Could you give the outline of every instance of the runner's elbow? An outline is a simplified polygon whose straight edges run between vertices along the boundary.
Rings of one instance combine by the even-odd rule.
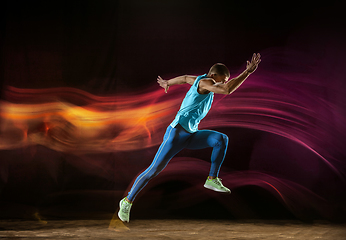
[[[216,91],[213,91],[216,93],[225,95],[229,95],[230,94],[230,90],[226,88],[221,87],[221,88],[216,89]]]
[[[227,89],[229,88],[225,89],[224,88],[224,93],[222,94],[226,95],[230,95],[232,91],[230,90],[232,89]]]

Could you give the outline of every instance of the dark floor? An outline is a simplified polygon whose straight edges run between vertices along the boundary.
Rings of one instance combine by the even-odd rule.
[[[270,239],[274,240],[283,239],[299,239],[303,240],[316,239],[346,240],[346,224],[315,223],[311,224],[307,224],[297,221],[282,220],[278,221],[263,221],[255,220],[251,221],[207,220],[134,220],[125,226],[120,220],[116,219],[111,222],[108,220],[65,220],[37,221],[5,220],[0,220],[0,238],[15,239],[115,239],[119,240],[124,239],[200,239],[256,239],[261,240]]]

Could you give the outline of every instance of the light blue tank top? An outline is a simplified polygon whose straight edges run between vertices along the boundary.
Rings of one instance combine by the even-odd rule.
[[[198,93],[198,88],[200,80],[207,77],[207,74],[203,74],[205,75],[198,76],[193,84],[187,93],[175,118],[169,126],[174,127],[179,124],[187,131],[191,133],[198,131],[198,125],[201,120],[206,116],[210,109],[213,101],[214,93],[210,92],[207,94],[202,94]]]

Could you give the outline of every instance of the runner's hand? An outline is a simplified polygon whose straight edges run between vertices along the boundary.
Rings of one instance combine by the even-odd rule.
[[[247,63],[246,70],[250,73],[252,73],[257,69],[258,65],[261,61],[260,57],[261,57],[259,53],[258,54],[254,53],[252,57],[251,62],[247,61]]]
[[[165,93],[167,93],[169,87],[168,82],[168,81],[163,79],[159,76],[158,75],[157,81],[160,86],[165,89]]]

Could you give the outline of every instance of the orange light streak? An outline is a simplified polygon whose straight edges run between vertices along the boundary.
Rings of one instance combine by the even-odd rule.
[[[146,94],[140,94],[133,97],[97,97],[77,89],[75,94],[85,102],[84,106],[78,106],[68,102],[57,101],[51,102],[44,102],[47,93],[52,94],[52,90],[27,90],[11,88],[11,92],[6,94],[11,98],[13,92],[17,100],[22,95],[26,101],[39,93],[41,103],[13,103],[6,101],[1,102],[0,116],[1,121],[0,149],[16,148],[28,145],[40,144],[58,151],[77,152],[83,153],[87,152],[124,151],[146,148],[159,144],[163,134],[152,134],[155,130],[165,128],[169,123],[179,107],[180,99],[167,97],[165,101],[155,102],[164,95],[163,91],[157,91]],[[19,130],[23,132],[22,137],[10,137]],[[69,89],[70,98],[73,98],[74,89]]]

